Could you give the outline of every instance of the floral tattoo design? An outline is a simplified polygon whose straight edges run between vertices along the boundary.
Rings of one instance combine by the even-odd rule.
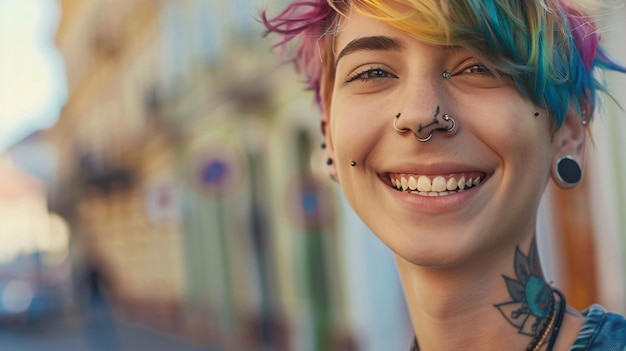
[[[518,329],[518,333],[529,336],[535,336],[539,331],[541,325],[548,315],[550,306],[552,303],[552,289],[545,281],[540,269],[539,260],[535,238],[533,240],[527,257],[517,246],[515,254],[514,263],[515,274],[517,279],[513,279],[503,275],[511,300],[511,301],[493,305],[499,310],[509,323]]]

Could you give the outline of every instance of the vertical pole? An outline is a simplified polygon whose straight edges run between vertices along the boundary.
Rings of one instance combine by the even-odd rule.
[[[233,308],[232,283],[230,260],[230,256],[225,219],[224,202],[221,196],[216,199],[216,212],[217,216],[219,246],[221,253],[223,276],[223,299],[222,297],[223,306],[221,306],[222,320],[226,331],[230,333],[234,331],[235,318]],[[223,186],[219,183],[219,194],[222,195]]]

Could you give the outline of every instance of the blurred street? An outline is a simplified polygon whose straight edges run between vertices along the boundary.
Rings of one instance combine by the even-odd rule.
[[[117,321],[113,326],[114,330],[107,330],[98,334],[88,330],[85,326],[75,322],[56,322],[31,326],[23,328],[8,327],[0,324],[0,350],[39,351],[151,351],[210,351],[218,349],[195,346],[170,336],[154,332],[147,329]],[[109,337],[108,340],[103,341],[103,337]]]

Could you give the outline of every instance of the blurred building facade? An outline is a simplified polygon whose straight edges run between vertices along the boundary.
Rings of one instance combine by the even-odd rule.
[[[111,275],[115,309],[122,318],[202,343],[219,345],[226,349],[283,350],[368,350],[407,349],[411,332],[392,256],[351,212],[335,185],[327,179],[319,129],[319,114],[291,68],[278,65],[277,55],[268,52],[273,39],[261,40],[262,28],[254,19],[261,5],[252,0],[213,1],[205,0],[61,0],[63,14],[56,39],[67,65],[69,98],[57,125],[39,135],[40,140],[53,147],[56,163],[54,175],[47,179],[49,206],[69,222],[74,259],[80,263],[84,256],[95,256]],[[577,307],[583,308],[603,295],[597,292],[596,238],[589,205],[576,199],[589,197],[588,182],[573,194],[550,189],[540,223],[546,245],[547,265]],[[267,1],[276,10],[288,0]]]
[[[116,311],[125,319],[203,343],[220,345],[227,349],[366,350],[377,343],[365,334],[370,327],[359,321],[364,313],[374,315],[377,308],[389,311],[377,323],[387,325],[402,347],[409,342],[409,327],[401,311],[404,305],[390,256],[385,257],[387,270],[379,270],[391,283],[391,299],[376,295],[366,303],[375,305],[365,311],[349,299],[351,289],[361,289],[364,281],[346,277],[351,258],[344,250],[349,241],[341,229],[349,218],[341,214],[345,205],[326,175],[320,146],[319,115],[289,67],[280,67],[276,55],[268,52],[272,40],[261,40],[262,29],[254,19],[260,7],[252,0],[217,2],[203,0],[169,1],[63,0],[57,43],[67,63],[69,99],[56,126],[41,136],[58,151],[58,171],[50,188],[51,207],[69,219],[76,255],[96,256],[112,277]],[[372,239],[373,250],[381,250]]]

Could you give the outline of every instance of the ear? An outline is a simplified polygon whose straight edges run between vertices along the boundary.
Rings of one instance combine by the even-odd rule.
[[[332,134],[330,126],[330,115],[332,88],[331,81],[329,77],[330,73],[325,71],[326,74],[322,74],[320,82],[320,90],[319,94],[320,98],[320,106],[322,110],[322,120],[320,124],[322,134],[324,138],[324,146],[326,151],[327,161],[327,167],[329,175],[332,179],[338,182],[338,175],[335,160],[334,148]],[[326,50],[326,58],[329,62],[333,62],[332,52]]]
[[[327,161],[327,167],[329,175],[333,180],[338,181],[337,171],[334,154],[334,149],[331,135],[330,124],[328,119],[328,115],[326,112],[323,114],[323,118],[320,124],[322,134],[324,138],[324,146],[326,151]]]
[[[591,111],[589,103],[584,103],[582,107],[583,115],[579,115],[576,107],[571,107],[565,117],[563,124],[554,134],[554,149],[551,172],[552,179],[558,186],[564,189],[569,189],[574,187],[578,184],[582,177],[582,172],[584,161],[587,132],[586,125],[582,122],[589,119]]]

